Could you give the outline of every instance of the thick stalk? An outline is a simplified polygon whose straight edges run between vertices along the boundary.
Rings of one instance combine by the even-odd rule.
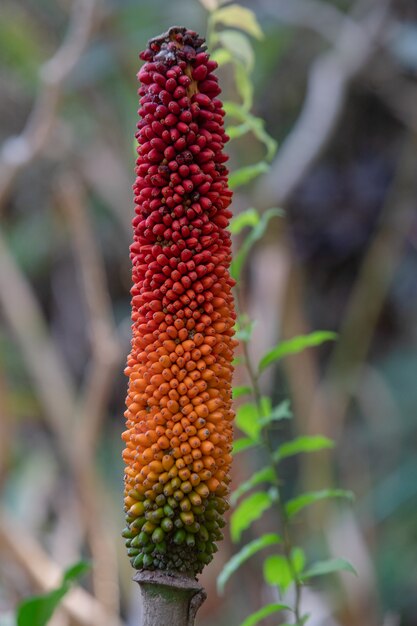
[[[184,576],[154,571],[145,570],[137,573],[134,578],[141,588],[142,600],[142,617],[141,626],[194,626],[196,613],[206,598],[206,593],[195,579]]]

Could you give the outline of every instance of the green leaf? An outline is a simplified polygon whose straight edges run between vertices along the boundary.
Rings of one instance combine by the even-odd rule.
[[[243,167],[231,173],[229,177],[229,188],[234,189],[239,186],[245,185],[258,176],[269,171],[270,167],[265,161],[261,161],[254,164]]]
[[[291,552],[291,559],[293,568],[297,577],[301,573],[304,568],[305,564],[305,554],[303,550],[299,547],[294,547]]]
[[[66,585],[41,596],[35,596],[23,601],[19,606],[17,614],[17,626],[45,626],[52,616],[58,605],[69,589],[69,585]]]
[[[240,126],[227,127],[226,131],[232,139],[233,138],[239,137],[248,132],[252,132],[259,141],[265,145],[267,151],[266,158],[267,161],[272,161],[277,149],[277,141],[269,135],[265,130],[265,124],[263,119],[255,116],[242,106],[233,102],[227,102],[223,104],[227,115],[241,122]]]
[[[241,107],[238,103],[231,101],[226,101],[222,104],[227,116],[230,116],[242,122],[246,122],[250,114]]]
[[[330,331],[316,331],[309,334],[297,336],[289,340],[280,343],[264,355],[259,364],[259,372],[263,371],[272,363],[286,356],[298,353],[309,347],[317,346],[327,341],[337,339],[337,334]]]
[[[258,441],[260,429],[258,409],[254,403],[246,403],[238,407],[236,415],[236,424],[241,431],[251,439],[254,441]]]
[[[231,536],[233,541],[235,542],[239,541],[242,533],[245,530],[256,520],[260,518],[265,511],[273,504],[273,498],[270,493],[260,492],[256,492],[241,502],[231,516]]]
[[[234,3],[228,6],[217,10],[212,14],[212,16],[214,23],[219,23],[239,29],[258,39],[262,39],[264,35],[254,12],[247,8]]]
[[[268,396],[262,396],[260,400],[261,415],[268,415],[272,410],[272,402],[270,397]]]
[[[257,445],[257,442],[256,442],[249,438],[240,438],[236,440],[235,440],[233,444],[232,454],[234,455],[240,452],[248,449],[253,447]]]
[[[285,592],[286,590],[294,580],[292,570],[296,576],[302,571],[305,561],[305,556],[302,548],[294,547],[291,552],[292,571],[289,565],[287,558],[282,555],[273,555],[267,558],[264,563],[264,578],[267,583],[271,585],[278,585],[281,591]]]
[[[248,73],[252,71],[254,64],[254,54],[252,46],[248,37],[244,34],[235,30],[226,29],[216,34],[216,39],[219,41],[223,48],[229,52],[232,60],[237,61],[244,65],[247,69]]]
[[[298,437],[281,445],[273,456],[276,463],[288,457],[301,453],[319,451],[325,449],[334,448],[334,441],[322,435],[316,435],[314,436],[304,436]]]
[[[248,111],[252,108],[253,100],[253,95],[254,87],[249,74],[245,66],[240,63],[235,63],[235,81],[238,93],[242,99],[242,105],[244,109]]]
[[[246,493],[251,489],[256,486],[264,482],[273,483],[275,478],[274,471],[272,467],[268,466],[256,472],[247,480],[239,485],[232,493],[230,497],[231,506],[235,506],[239,498]]]
[[[305,571],[301,575],[302,580],[307,580],[311,578],[341,571],[346,571],[352,573],[357,577],[357,573],[354,567],[347,561],[341,558],[333,558],[335,559],[330,559],[316,562]]]
[[[262,238],[270,221],[273,217],[282,215],[282,212],[276,208],[270,208],[262,216],[259,222],[254,226],[249,234],[243,242],[239,250],[232,261],[231,266],[231,271],[232,277],[236,280],[238,280],[244,263],[253,245]]]
[[[220,67],[232,61],[233,59],[232,55],[231,54],[228,50],[222,48],[218,48],[212,53],[211,58],[212,60],[217,62],[219,67]]]
[[[279,421],[285,419],[292,419],[292,413],[290,407],[290,403],[288,399],[283,401],[278,405],[271,410],[266,416],[261,418],[260,422],[262,429],[266,426],[275,421]]]
[[[65,570],[61,586],[58,588],[42,595],[34,596],[23,601],[19,606],[17,612],[17,626],[46,626],[60,602],[70,588],[72,582],[84,574],[91,567],[87,562],[81,561]]]
[[[72,582],[80,578],[85,574],[91,569],[91,565],[89,562],[81,560],[67,569],[65,570],[63,578],[63,584],[65,583]]]
[[[292,610],[289,606],[282,604],[268,604],[250,615],[242,622],[240,626],[253,626],[263,619],[274,613],[285,610]]]
[[[244,211],[243,211],[231,219],[229,227],[230,232],[234,235],[238,234],[246,227],[253,227],[257,225],[260,220],[260,216],[258,212],[255,208],[250,208]]]
[[[304,508],[309,505],[324,499],[335,498],[344,498],[352,501],[354,497],[353,493],[350,491],[339,489],[327,489],[324,490],[309,492],[303,494],[287,502],[285,507],[288,517],[292,517]]]
[[[277,150],[278,145],[277,141],[266,132],[264,126],[265,126],[264,122],[261,118],[253,117],[252,115],[250,126],[251,131],[260,142],[263,143],[267,150],[266,155],[266,159],[269,163],[273,158]]]
[[[292,582],[292,577],[287,560],[283,555],[271,555],[264,561],[263,570],[264,579],[266,583],[273,586],[278,585],[282,591],[286,590]]]
[[[246,395],[250,395],[252,392],[252,388],[248,386],[237,386],[232,389],[232,395],[233,399],[236,399],[242,396]]]
[[[236,125],[231,125],[226,128],[226,133],[228,136],[230,140],[232,140],[240,137],[244,135],[251,130],[251,128],[249,124],[243,123],[244,124]]]
[[[219,594],[222,594],[226,583],[232,574],[246,561],[257,552],[269,546],[281,543],[282,541],[281,537],[274,533],[270,533],[264,535],[261,537],[252,541],[245,546],[226,563],[218,577],[217,582],[217,586]]]

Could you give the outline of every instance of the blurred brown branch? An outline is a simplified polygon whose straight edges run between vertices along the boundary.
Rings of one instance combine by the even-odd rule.
[[[92,355],[88,373],[79,407],[79,419],[83,426],[83,436],[81,444],[88,450],[92,450],[98,434],[100,423],[111,389],[111,379],[120,363],[121,349],[115,327],[102,256],[98,248],[91,222],[87,213],[87,199],[82,185],[75,174],[67,172],[58,180],[56,192],[57,201],[62,208],[69,222],[71,237],[82,280],[84,296],[87,305]]]
[[[80,267],[90,326],[92,358],[85,383],[81,392],[77,393],[75,383],[49,332],[36,295],[12,256],[4,239],[0,233],[0,305],[6,320],[16,339],[24,358],[47,419],[58,442],[58,455],[62,456],[73,476],[79,495],[83,520],[94,559],[93,582],[97,598],[109,611],[118,612],[117,566],[114,544],[107,527],[102,521],[105,492],[95,468],[94,444],[111,389],[111,379],[120,358],[120,350],[114,325],[101,256],[97,248],[87,215],[81,185],[68,176],[60,182],[60,198],[68,217],[77,258]],[[44,148],[55,122],[59,103],[65,81],[80,59],[94,25],[95,0],[76,0],[73,4],[67,34],[61,46],[50,60],[41,67],[39,74],[39,94],[21,135],[5,141],[0,154],[0,208],[6,199],[16,177]],[[31,551],[27,550],[26,559],[32,558]],[[103,623],[101,619],[93,623]]]
[[[100,369],[92,380],[92,390],[87,386],[83,398],[88,398],[89,405],[82,399],[83,411],[81,415],[77,408],[78,403],[74,384],[64,362],[49,333],[34,292],[13,258],[0,233],[0,304],[7,321],[15,336],[44,409],[46,418],[57,438],[59,449],[72,472],[81,498],[84,521],[95,558],[96,588],[97,597],[105,604],[114,608],[118,605],[117,575],[113,542],[102,521],[100,498],[104,493],[94,467],[94,449],[87,448],[84,439],[84,428],[90,441],[99,423],[98,412],[103,410],[103,400],[110,386],[103,390],[102,381],[108,382],[108,363],[102,361],[100,352]],[[87,426],[89,417],[84,412],[87,407],[93,405],[94,426]],[[96,399],[90,400],[97,387],[97,379],[100,383],[101,395]]]
[[[124,160],[122,155],[99,136],[94,142],[90,143],[85,147],[77,164],[78,173],[87,186],[105,202],[121,225],[127,242],[131,240],[132,232],[131,213],[130,208],[132,203],[131,180],[123,164]],[[108,176],[109,171],[112,175]]]
[[[354,29],[349,15],[343,22],[333,47],[321,55],[313,62],[309,73],[306,97],[299,117],[280,149],[269,171],[260,181],[256,190],[257,204],[263,206],[284,205],[328,143],[342,111],[349,85],[356,76],[362,71],[377,48],[382,30],[388,15],[389,0],[382,0]]]
[[[7,322],[15,337],[25,361],[49,423],[58,438],[60,447],[64,452],[66,459],[72,458],[73,454],[70,434],[73,409],[74,386],[71,376],[48,331],[39,303],[33,290],[13,258],[0,231],[0,306]]]
[[[43,64],[39,71],[39,85],[38,96],[24,128],[19,136],[9,138],[2,146],[0,152],[0,210],[6,198],[16,177],[23,168],[29,164],[44,147],[55,122],[56,114],[65,81],[80,59],[86,46],[93,27],[96,0],[74,0],[71,12],[69,25],[66,36],[62,44],[53,57]]]

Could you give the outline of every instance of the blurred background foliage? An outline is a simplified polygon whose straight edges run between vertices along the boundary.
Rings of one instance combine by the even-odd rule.
[[[296,529],[311,555],[320,547],[350,559],[360,574],[357,580],[341,577],[327,585],[309,587],[305,595],[313,626],[415,626],[417,622],[417,385],[417,199],[417,8],[414,0],[255,0],[243,3],[255,12],[264,32],[263,39],[253,39],[253,112],[265,120],[267,132],[279,143],[270,171],[235,193],[234,211],[281,206],[286,217],[273,221],[244,268],[244,306],[257,321],[252,349],[258,358],[278,340],[320,328],[340,332],[339,342],[288,358],[261,380],[264,392],[278,400],[291,396],[297,433],[324,434],[336,439],[335,450],[286,464],[287,490],[331,483],[354,491],[357,497],[351,511],[317,506]],[[0,624],[12,624],[13,609],[23,597],[58,584],[64,568],[82,557],[94,561],[84,589],[72,589],[51,624],[137,625],[140,603],[120,534],[123,527],[121,440],[126,383],[122,373],[130,339],[130,230],[137,95],[138,54],[149,38],[178,23],[206,33],[208,0],[1,0],[0,13],[0,478],[2,506],[0,516]],[[273,595],[256,573],[256,558],[228,583],[226,596],[217,598],[214,579],[235,548],[225,539],[215,561],[202,576],[210,597],[199,615],[201,624],[235,625]],[[263,159],[265,150],[252,134],[230,142],[231,169]],[[259,468],[260,460],[248,450],[235,463],[236,480]],[[220,71],[225,100],[239,98],[227,64]],[[252,63],[251,52],[238,50],[247,65]],[[265,531],[263,521],[251,533]],[[246,383],[238,369],[237,384]]]

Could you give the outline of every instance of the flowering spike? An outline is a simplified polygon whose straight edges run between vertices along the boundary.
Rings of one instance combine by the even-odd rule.
[[[138,75],[140,100],[135,195],[134,241],[131,247],[132,273],[132,347],[126,370],[129,380],[124,438],[126,529],[124,533],[132,565],[137,569],[161,569],[195,575],[211,560],[224,523],[222,516],[226,509],[231,458],[233,413],[231,405],[231,387],[233,350],[237,342],[233,339],[235,315],[229,270],[231,258],[231,240],[227,227],[230,217],[231,192],[228,188],[223,146],[228,139],[223,126],[224,110],[218,97],[220,90],[214,71],[218,65],[209,59],[203,40],[195,32],[174,26],[166,33],[149,41],[148,47],[140,56],[145,62]]]

